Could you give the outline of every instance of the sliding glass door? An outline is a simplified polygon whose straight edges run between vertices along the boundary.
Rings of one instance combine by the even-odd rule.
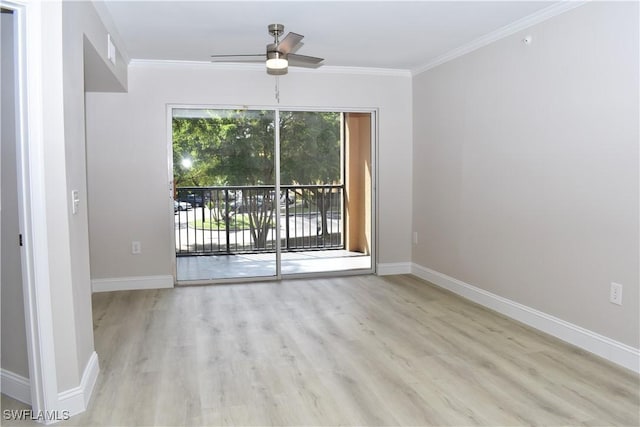
[[[322,273],[340,271],[367,271],[372,269],[372,220],[371,113],[359,113],[271,110],[249,110],[173,108],[171,113],[173,162],[176,259],[177,282],[201,282]]]
[[[277,273],[276,255],[277,243],[277,213],[275,147],[275,111],[246,110],[173,109],[172,128],[175,234],[178,281],[199,281],[251,277],[275,277]]]

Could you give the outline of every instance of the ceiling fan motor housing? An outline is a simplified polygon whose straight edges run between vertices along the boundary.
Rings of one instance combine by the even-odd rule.
[[[278,49],[278,45],[274,43],[267,44],[266,49],[267,55],[271,54],[269,53],[277,53],[281,55],[287,55],[283,53]]]
[[[287,59],[287,54],[282,53],[279,51],[274,49],[272,50],[269,48],[267,51],[267,60],[272,59]]]

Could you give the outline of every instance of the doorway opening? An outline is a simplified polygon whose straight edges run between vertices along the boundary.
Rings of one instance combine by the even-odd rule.
[[[30,404],[31,400],[29,380],[30,376],[25,308],[23,289],[23,259],[21,247],[23,243],[22,228],[20,222],[20,175],[19,166],[21,161],[18,122],[19,109],[17,65],[16,15],[12,9],[0,8],[0,36],[2,55],[0,67],[1,83],[0,87],[1,99],[0,113],[1,148],[0,152],[1,190],[0,217],[1,253],[1,323],[2,344],[1,349],[2,392],[18,401]]]
[[[171,136],[176,264],[176,279],[178,283],[210,282],[318,274],[372,271],[373,201],[372,158],[373,112],[364,112],[182,108],[174,106],[171,110]]]

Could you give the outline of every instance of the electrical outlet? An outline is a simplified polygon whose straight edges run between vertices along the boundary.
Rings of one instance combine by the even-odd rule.
[[[137,241],[132,241],[131,248],[132,255],[133,254],[140,254],[141,252],[141,242]]]
[[[611,282],[610,293],[610,302],[618,305],[622,305],[622,296],[623,286],[620,284]]]
[[[418,244],[418,232],[414,231],[413,234],[413,244],[416,245]]]

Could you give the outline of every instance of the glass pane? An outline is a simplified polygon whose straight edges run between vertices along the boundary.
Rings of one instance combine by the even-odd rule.
[[[174,109],[172,123],[175,200],[177,272],[178,280],[205,280],[276,275],[276,208],[274,152],[275,140],[275,115],[273,111],[240,110]]]
[[[280,158],[281,184],[297,185],[342,184],[341,165],[341,114],[336,112],[284,112],[280,114],[280,140],[281,153]]]
[[[349,251],[345,245],[345,205],[344,160],[345,146],[342,136],[343,114],[338,112],[322,112],[282,111],[280,115],[280,139],[281,203],[282,267],[283,274],[290,274],[371,268],[370,253]],[[365,222],[363,213],[362,218],[353,216],[351,220]]]

